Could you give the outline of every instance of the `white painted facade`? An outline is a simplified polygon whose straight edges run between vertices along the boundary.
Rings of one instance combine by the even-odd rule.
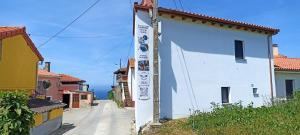
[[[135,76],[135,72],[133,67],[129,67],[128,70],[128,78],[127,83],[128,81],[128,86],[129,92],[132,97],[132,101],[136,101],[136,90],[134,89],[136,85]]]
[[[293,80],[294,82],[294,89],[295,91],[300,90],[300,72],[296,72],[280,71],[275,71],[276,88],[276,97],[281,98],[285,98],[286,96],[286,86],[285,81],[288,80]]]
[[[221,103],[221,87],[230,87],[230,103],[242,101],[243,105],[247,105],[252,102],[256,106],[260,106],[269,101],[271,94],[271,78],[273,83],[274,95],[276,94],[275,85],[273,59],[271,62],[271,71],[268,56],[268,51],[272,46],[272,40],[267,35],[243,31],[220,28],[198,23],[199,24],[184,21],[171,19],[160,17],[161,25],[161,33],[159,41],[160,89],[160,118],[170,118],[175,119],[189,116],[190,110],[211,111],[211,102]],[[142,126],[152,121],[153,113],[153,105],[152,76],[150,81],[150,100],[139,100],[139,94],[137,82],[135,85],[136,105],[135,113],[136,125],[137,131]],[[152,46],[153,39],[151,21],[148,12],[138,10],[135,15],[135,33],[137,33],[137,25],[146,25],[150,27],[149,47],[150,65],[150,73],[151,77],[153,69],[152,58],[153,53]],[[243,40],[245,47],[245,60],[239,61],[235,60],[234,43],[235,40]],[[139,45],[137,37],[135,34],[135,58],[137,61],[137,49]],[[254,96],[253,91],[253,87],[258,89],[258,97]],[[135,67],[138,67],[138,62],[135,62]],[[137,73],[138,68],[135,68],[135,73]],[[268,45],[268,39],[270,42]]]

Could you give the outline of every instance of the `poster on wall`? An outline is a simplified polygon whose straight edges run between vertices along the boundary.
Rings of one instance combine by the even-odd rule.
[[[139,25],[138,24],[138,29],[137,36],[138,40],[137,55],[137,59],[138,69],[137,73],[138,79],[138,89],[139,93],[138,95],[140,100],[147,100],[150,98],[149,93],[150,79],[150,75],[149,54],[149,26]]]

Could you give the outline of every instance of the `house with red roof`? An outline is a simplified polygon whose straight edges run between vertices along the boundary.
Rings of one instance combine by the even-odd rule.
[[[134,4],[134,18],[133,29],[135,49],[134,51],[135,61],[135,79],[134,90],[136,90],[135,112],[136,128],[137,130],[145,124],[153,121],[153,116],[157,116],[161,119],[165,118],[174,119],[188,117],[192,111],[198,110],[207,112],[211,110],[211,103],[222,104],[229,104],[241,101],[245,105],[252,103],[255,108],[264,105],[267,99],[275,98],[276,94],[272,48],[272,37],[278,33],[279,29],[232,20],[225,19],[176,9],[172,9],[161,7],[158,8],[158,32],[159,40],[158,42],[159,74],[154,74],[153,69],[153,42],[152,9],[153,5],[152,0],[142,0],[143,2]],[[153,84],[153,75],[159,75],[159,99],[154,101]],[[159,102],[159,113],[154,114],[153,102]]]
[[[86,81],[76,77],[69,75],[63,74],[59,74],[61,78],[60,79],[62,92],[63,94],[62,98],[64,103],[67,104],[66,108],[77,108],[91,106],[93,102],[93,98],[94,96],[93,92],[87,90],[83,90],[83,85],[84,87]]]
[[[44,59],[26,32],[26,27],[0,27],[0,90],[6,90],[10,91],[17,90],[21,90],[31,95],[34,93],[35,88],[37,84],[37,77],[38,63]]]
[[[276,97],[283,98],[289,98],[293,97],[293,93],[296,91],[300,91],[300,58],[290,58],[279,53],[278,45],[274,45],[273,48],[274,60],[275,72],[276,92]]]
[[[40,97],[42,96],[47,99],[50,100],[58,101],[62,101],[62,92],[61,81],[60,83],[61,76],[58,74],[54,73],[50,71],[50,62],[45,62],[45,66],[43,69],[39,69],[38,72],[38,87],[36,91],[36,92]]]

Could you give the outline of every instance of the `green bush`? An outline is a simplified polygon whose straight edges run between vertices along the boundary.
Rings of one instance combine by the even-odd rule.
[[[112,90],[110,90],[109,92],[108,90],[107,98],[110,100],[114,100],[114,95]]]
[[[0,90],[0,135],[28,135],[30,131],[30,127],[34,124],[34,113],[29,109],[28,104],[28,96],[26,93],[18,92],[1,92]]]
[[[273,134],[277,135],[286,134],[300,134],[300,96],[298,92],[293,99],[287,101],[283,101],[277,102],[272,106],[268,107],[262,106],[264,107],[254,108],[251,104],[244,108],[241,103],[237,103],[232,105],[221,106],[216,104],[213,105],[213,112],[200,112],[190,117],[188,121],[188,125],[194,128],[195,131],[199,134],[220,134],[224,135],[239,134]]]

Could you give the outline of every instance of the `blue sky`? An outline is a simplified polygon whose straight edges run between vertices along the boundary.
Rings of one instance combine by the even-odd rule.
[[[46,61],[51,61],[52,71],[56,73],[63,73],[73,75],[88,81],[94,89],[108,89],[112,82],[112,72],[118,68],[119,59],[121,58],[124,66],[126,64],[128,56],[132,56],[133,51],[132,40],[132,8],[130,7],[134,0],[102,0],[97,5],[65,31],[45,45],[39,49]],[[228,19],[236,20],[278,28],[282,31],[274,37],[273,42],[279,44],[280,52],[291,57],[300,57],[300,45],[296,42],[300,40],[300,20],[299,16],[300,10],[300,0],[200,0],[181,0],[185,10]],[[90,5],[96,0],[8,0],[6,1],[1,1],[0,8],[0,26],[26,26],[27,30],[37,47],[74,19]],[[160,0],[159,2],[160,6],[174,8],[179,7],[179,0],[174,0],[177,2],[176,6],[172,0]]]

